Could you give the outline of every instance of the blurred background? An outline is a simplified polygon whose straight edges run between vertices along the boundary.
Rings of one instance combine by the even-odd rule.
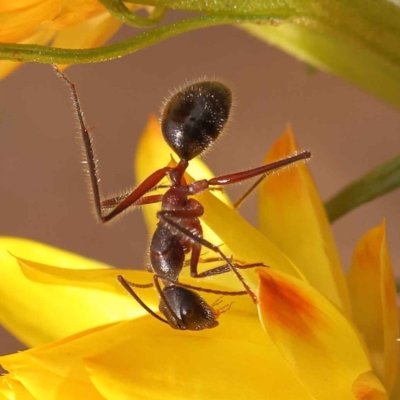
[[[77,86],[89,127],[98,123],[95,133],[95,145],[100,163],[103,195],[133,185],[133,158],[140,134],[150,113],[158,112],[162,101],[169,91],[189,79],[206,76],[220,78],[234,89],[236,107],[228,132],[205,160],[217,175],[260,165],[272,142],[284,131],[287,122],[291,122],[301,149],[310,149],[314,157],[309,164],[322,198],[326,200],[351,181],[398,154],[400,147],[400,120],[397,112],[373,97],[336,77],[320,72],[310,74],[306,65],[232,27],[222,27],[198,31],[166,41],[119,60],[100,64],[74,66],[66,71]],[[90,257],[120,268],[142,268],[149,236],[140,212],[133,212],[109,227],[99,225],[91,212],[81,161],[81,152],[67,88],[48,65],[31,64],[23,67],[1,82],[0,111],[0,190],[1,196],[0,235],[30,238]],[[333,228],[343,265],[349,267],[353,250],[359,238],[369,229],[387,218],[388,239],[394,267],[400,276],[400,205],[400,193],[396,191],[356,210],[334,224]],[[25,348],[3,330],[0,345],[0,355]],[[252,223],[256,223],[255,195],[240,210]],[[123,28],[112,42],[120,41],[134,34],[129,28]],[[236,188],[232,198],[237,197],[242,190]]]

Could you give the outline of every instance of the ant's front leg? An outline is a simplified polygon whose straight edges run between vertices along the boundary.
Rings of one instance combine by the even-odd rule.
[[[252,178],[259,177],[257,181],[245,194],[241,199],[234,204],[236,209],[240,204],[259,184],[265,177],[280,169],[300,161],[305,161],[311,157],[311,153],[307,150],[289,157],[280,160],[245,171],[223,175],[206,180],[206,179],[195,181],[188,185],[188,193],[193,196],[213,187],[220,187],[245,181]]]
[[[125,200],[129,195],[129,193],[124,193],[122,195],[107,199],[101,201],[101,208],[102,212],[106,210],[111,210],[115,208]],[[163,196],[164,195],[152,195],[148,196],[145,196],[140,198],[134,203],[130,206],[139,206],[148,204],[152,204],[160,202],[162,202]]]
[[[92,197],[98,219],[104,223],[109,221],[128,208],[137,204],[149,204],[153,202],[157,202],[160,200],[151,201],[152,196],[145,197],[146,193],[159,184],[169,173],[173,169],[170,167],[165,167],[158,170],[153,173],[147,178],[136,188],[131,193],[122,196],[122,200],[111,199],[105,200],[105,205],[103,209],[102,204],[100,193],[97,165],[97,161],[92,143],[92,139],[89,130],[86,125],[83,112],[75,86],[64,73],[60,71],[56,65],[53,65],[53,68],[56,73],[68,86],[72,97],[74,110],[77,118],[80,132],[82,138],[85,156],[85,164],[87,165],[90,179]],[[114,202],[118,203],[109,213],[104,215],[103,210],[111,208],[107,205]]]

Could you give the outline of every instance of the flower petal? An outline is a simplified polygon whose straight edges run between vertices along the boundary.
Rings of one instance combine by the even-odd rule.
[[[354,398],[357,400],[383,400],[388,399],[387,393],[381,390],[381,386],[376,384],[376,376],[369,370],[367,373],[361,374],[353,384],[353,388]]]
[[[87,48],[100,46],[106,42],[109,38],[113,36],[120,27],[122,23],[111,16],[107,13],[103,13],[87,20],[85,20],[77,25],[64,28],[57,33],[52,43],[52,46],[63,48]]]
[[[391,395],[392,395],[392,399],[400,399],[400,357],[398,357],[397,362],[397,368],[396,366],[397,372],[397,376],[395,377],[395,381],[393,389]],[[400,307],[397,307],[398,321],[399,325],[400,323]],[[400,338],[397,339],[397,344],[400,345]]]
[[[361,375],[369,372],[371,368],[368,357],[360,337],[349,322],[331,302],[310,286],[285,274],[268,269],[259,269],[260,281],[259,294],[259,312],[264,328],[279,351],[307,390],[313,398],[327,400],[332,399],[354,399],[357,390],[353,387]],[[384,395],[385,390],[377,377],[362,383]]]
[[[109,322],[145,314],[143,310],[128,296],[105,292],[104,288],[95,285],[81,288],[46,284],[33,282],[25,278],[21,271],[17,261],[9,252],[46,263],[54,263],[63,267],[82,268],[89,270],[95,268],[107,268],[104,264],[98,263],[76,255],[24,239],[6,238],[0,238],[0,260],[2,271],[2,278],[0,282],[0,320],[1,324],[27,345],[32,346],[48,342],[76,332]],[[156,303],[157,296],[151,290],[145,295],[153,297]],[[47,275],[47,284],[51,280]],[[115,279],[115,288],[119,287]],[[117,274],[114,270],[114,279]]]
[[[224,398],[261,398],[311,400],[286,365],[263,331],[256,317],[244,317],[237,315],[213,330],[197,332],[184,332],[175,330],[149,318],[113,324],[86,332],[43,347],[0,358],[0,362],[13,376],[17,371],[19,381],[42,399],[67,398],[66,393],[73,393],[80,399],[84,393],[76,395],[78,388],[92,382],[93,386],[104,398],[120,399],[161,398],[219,399]],[[51,391],[44,397],[40,396],[47,381]],[[31,378],[37,370],[36,381]],[[57,378],[54,382],[50,380],[52,376]]]
[[[0,364],[11,373],[5,377],[6,382],[2,382],[3,386],[13,380],[18,382],[37,399],[57,399],[83,398],[83,394],[91,399],[103,399],[92,385],[81,362],[83,351],[94,352],[93,343],[87,344],[93,336],[103,337],[102,332],[117,324],[111,324],[86,331],[44,346],[23,352],[0,357]],[[99,339],[96,344],[106,348],[110,345]]]
[[[14,1],[6,3],[13,4],[13,9],[7,7],[7,11],[0,13],[0,42],[18,42],[23,41],[27,37],[38,33],[42,24],[53,19],[60,10],[61,4],[61,0],[43,0],[39,1],[35,0],[30,0],[29,2],[25,1],[21,5],[21,2],[17,2],[14,6]]]
[[[18,381],[12,378],[10,375],[0,377],[0,399],[13,400],[36,400],[28,390]]]
[[[295,265],[274,245],[256,229],[241,217],[239,213],[228,206],[229,202],[217,191],[206,191],[196,197],[205,208],[205,214],[201,219],[212,231],[204,229],[204,237],[212,243],[220,245],[222,241],[228,247],[228,251],[233,253],[234,259],[249,263],[263,262],[267,265],[275,267],[297,277],[303,278],[302,274],[298,271]],[[135,161],[135,166],[137,181],[141,182],[154,171],[168,164],[171,158],[172,151],[163,140],[159,125],[155,118],[151,117],[139,143],[138,151]],[[189,174],[197,179],[207,179],[213,176],[201,160],[197,158],[190,161]],[[160,204],[143,206],[144,213],[150,232],[153,232],[157,221],[156,214],[159,209]],[[237,286],[237,278],[228,274],[218,277],[213,277],[211,281],[217,281],[220,285]],[[247,271],[242,274],[256,285],[258,279],[256,274]]]
[[[69,0],[67,1],[63,0],[60,9],[55,18],[51,19],[46,25],[45,28],[53,31],[57,30],[61,30],[68,27],[79,24],[83,22],[88,19],[95,17],[101,14],[108,14],[105,8],[96,0]]]
[[[60,285],[101,290],[122,295],[127,294],[123,288],[117,283],[116,276],[122,275],[129,281],[138,284],[148,284],[153,282],[152,275],[145,271],[114,269],[116,268],[100,269],[75,269],[61,268],[40,263],[16,257],[22,272],[31,281],[53,285]],[[248,296],[235,296],[235,300],[231,305],[235,312],[243,312],[252,314],[256,314],[256,309],[253,303]],[[155,289],[140,290],[140,297],[144,303],[157,313],[159,305],[159,296]],[[132,303],[129,308],[131,318],[137,318],[143,315],[147,315],[147,312],[132,299]],[[226,290],[226,285],[218,286],[214,284],[210,285],[209,281],[202,279],[196,285],[199,289],[204,288],[208,290]],[[217,293],[206,293],[202,292],[201,295],[210,305],[216,302],[215,296],[221,296]],[[194,285],[193,279],[182,277],[179,283],[191,285]]]
[[[351,268],[348,277],[348,282],[354,318],[356,324],[362,334],[370,352],[373,367],[375,372],[390,393],[393,388],[398,371],[398,365],[400,356],[399,345],[396,340],[399,336],[399,323],[397,311],[395,279],[386,241],[386,232],[385,221],[380,226],[373,228],[363,236],[357,245],[354,254]]]
[[[322,203],[308,169],[304,163],[297,163],[296,165],[281,172],[267,177],[262,184],[259,199],[259,220],[260,230],[292,260],[313,286],[348,315],[350,309],[347,289],[339,257],[327,217]],[[268,163],[289,156],[298,150],[291,128],[288,126],[287,130],[271,149],[264,162]]]

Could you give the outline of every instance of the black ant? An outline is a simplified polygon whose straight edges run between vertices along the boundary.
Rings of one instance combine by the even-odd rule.
[[[185,330],[200,330],[217,326],[217,318],[227,307],[215,311],[196,291],[200,291],[223,295],[240,295],[249,294],[256,304],[257,298],[238,271],[242,269],[265,266],[261,263],[240,265],[234,262],[217,247],[202,237],[202,227],[199,219],[204,213],[203,206],[195,199],[191,197],[208,189],[236,183],[259,176],[259,181],[272,171],[298,161],[310,158],[310,152],[306,151],[276,162],[245,171],[225,175],[206,180],[199,180],[188,184],[184,176],[190,160],[204,153],[220,135],[229,118],[232,100],[231,90],[221,83],[214,81],[206,81],[190,84],[173,95],[165,105],[161,119],[161,126],[164,139],[179,158],[179,163],[175,166],[167,166],[154,172],[133,190],[122,195],[102,201],[100,197],[96,163],[89,133],[84,121],[83,114],[74,84],[54,65],[54,70],[69,86],[83,141],[89,170],[96,214],[102,223],[109,221],[131,206],[161,203],[161,209],[157,214],[159,221],[150,245],[150,260],[149,271],[153,273],[154,284],[141,285],[126,281],[123,276],[118,276],[119,282],[152,316],[176,329]],[[211,276],[233,271],[244,287],[245,291],[224,291],[207,289],[179,283],[179,276],[185,264],[185,255],[191,252],[189,263],[191,276],[197,278]],[[132,287],[146,288],[156,286],[160,299],[159,311],[166,317],[163,318],[150,309],[135,292]],[[199,273],[198,268],[202,246],[207,248],[218,254],[225,264]],[[164,194],[146,195],[151,191],[167,176],[171,182]]]

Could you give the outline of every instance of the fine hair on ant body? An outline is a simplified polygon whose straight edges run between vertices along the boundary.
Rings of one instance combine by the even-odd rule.
[[[120,196],[102,200],[100,196],[97,165],[88,128],[86,127],[81,106],[74,84],[54,64],[53,69],[67,84],[70,90],[83,141],[97,218],[104,224],[130,207],[161,203],[161,208],[157,215],[159,221],[150,243],[150,261],[149,270],[153,275],[153,283],[143,285],[127,281],[122,275],[116,278],[135,300],[152,316],[176,329],[183,330],[200,330],[218,326],[217,317],[230,306],[217,310],[208,304],[196,291],[232,296],[248,294],[256,304],[257,298],[238,270],[266,265],[259,263],[240,265],[224,254],[219,247],[204,239],[200,218],[204,213],[204,209],[200,202],[191,197],[209,189],[241,182],[259,176],[257,183],[240,199],[240,203],[265,176],[282,167],[311,157],[310,152],[306,151],[272,163],[248,170],[212,178],[187,183],[184,175],[190,160],[204,153],[221,134],[229,118],[232,100],[231,89],[216,81],[204,81],[190,84],[172,95],[166,103],[161,116],[161,129],[165,141],[180,159],[176,166],[166,166],[154,172],[134,189]],[[241,291],[225,291],[209,289],[180,283],[179,276],[185,264],[185,256],[190,253],[189,265],[191,277],[200,278],[222,274],[231,271],[236,275],[245,289]],[[160,296],[159,309],[164,318],[153,311],[143,302],[133,288],[147,288],[155,286]],[[198,269],[202,246],[216,253],[225,264],[199,273]],[[160,182],[167,176],[171,182],[165,194],[146,194],[159,186]]]

